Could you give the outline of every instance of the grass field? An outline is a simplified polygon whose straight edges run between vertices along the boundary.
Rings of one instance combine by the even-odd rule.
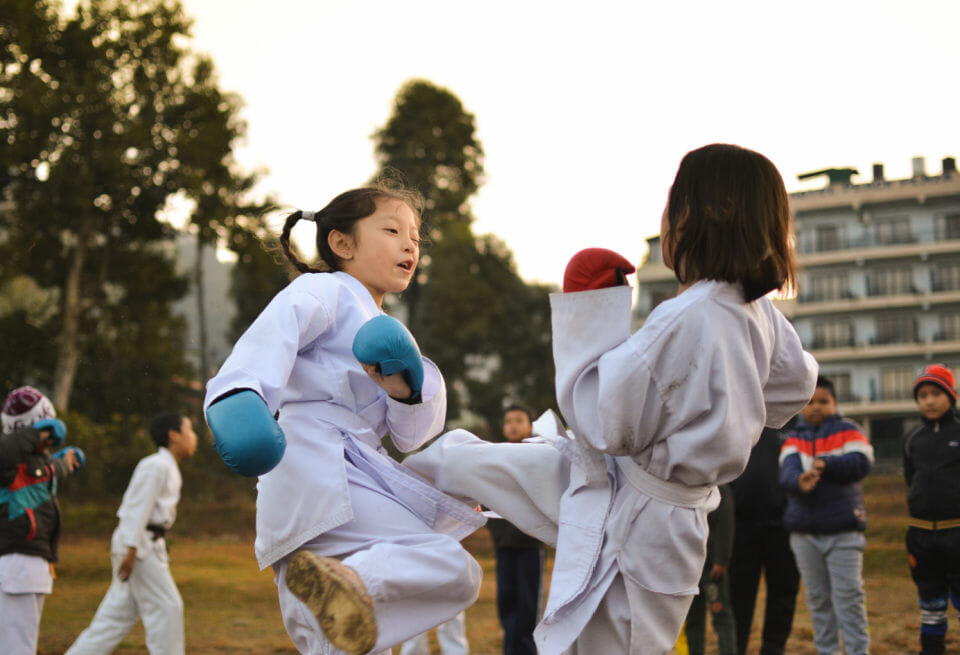
[[[252,554],[252,507],[236,506],[229,508],[193,507],[185,500],[170,544],[171,568],[185,602],[187,653],[199,655],[238,653],[295,653],[281,623],[271,572],[259,572]],[[865,482],[869,520],[865,573],[873,655],[900,655],[917,651],[919,618],[915,590],[908,573],[903,542],[906,527],[905,488],[899,475],[872,475]],[[54,593],[47,598],[41,626],[39,654],[58,655],[64,652],[78,633],[87,625],[108,586],[110,574],[107,550],[114,508],[69,507],[69,498],[65,498],[65,530]],[[494,602],[494,564],[492,547],[486,530],[480,530],[465,541],[466,547],[479,559],[485,574],[479,601],[467,611],[468,635],[473,655],[498,655],[500,651],[500,630]],[[815,655],[809,617],[802,594],[787,652],[799,655]],[[119,654],[145,653],[143,629],[137,626],[115,652]],[[758,623],[756,619],[749,653],[758,653]],[[948,634],[948,653],[960,646],[960,641]],[[708,635],[708,653],[716,653],[713,637]],[[957,634],[956,622],[951,618],[951,633]],[[439,652],[431,636],[434,654]]]

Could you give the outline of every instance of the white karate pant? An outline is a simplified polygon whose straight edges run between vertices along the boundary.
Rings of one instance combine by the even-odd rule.
[[[373,599],[379,637],[371,653],[389,655],[391,647],[447,621],[475,602],[479,594],[482,571],[475,559],[452,537],[435,532],[397,500],[385,493],[379,485],[366,474],[347,463],[349,490],[354,520],[316,537],[299,548],[324,557],[335,557],[357,572]],[[325,638],[313,614],[286,588],[285,575],[290,555],[273,565],[283,621],[291,640],[302,655],[334,655],[340,653]]]
[[[426,449],[403,460],[405,465],[435,483],[441,491],[487,505],[528,533],[550,544],[556,544],[561,496],[569,483],[569,464],[553,446],[545,444],[510,444],[486,442],[463,430],[456,430],[443,436]],[[598,587],[606,590],[595,611],[565,655],[594,655],[600,653],[614,655],[663,655],[672,649],[693,598],[689,595],[670,595],[651,591],[632,581],[628,582],[616,567],[600,574]],[[630,652],[631,637],[642,644],[640,651]]]
[[[139,618],[143,621],[147,649],[150,655],[184,655],[184,643],[183,602],[169,570],[164,543],[159,539],[142,559],[138,557],[128,581],[121,581],[117,576],[117,571],[126,552],[111,553],[113,572],[112,582],[91,623],[68,650],[66,655],[109,655],[134,626]]]
[[[465,612],[461,612],[452,618],[436,627],[437,639],[442,655],[469,655],[469,647],[465,632]],[[430,655],[428,639],[428,633],[424,632],[403,643],[399,655]]]
[[[0,653],[7,655],[36,655],[40,620],[45,599],[45,594],[39,593],[6,593],[0,589],[0,639]]]

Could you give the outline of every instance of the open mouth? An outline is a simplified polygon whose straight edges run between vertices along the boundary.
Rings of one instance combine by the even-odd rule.
[[[406,261],[398,264],[399,267],[408,272],[412,270],[413,266],[413,265],[412,261]]]

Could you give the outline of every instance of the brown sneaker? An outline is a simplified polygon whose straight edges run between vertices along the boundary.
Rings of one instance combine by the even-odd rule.
[[[320,557],[307,551],[297,551],[291,559],[286,572],[286,583],[291,592],[307,606],[316,618],[327,639],[337,648],[349,655],[364,655],[374,647],[378,634],[372,599],[367,592],[364,583],[355,571],[334,558]]]

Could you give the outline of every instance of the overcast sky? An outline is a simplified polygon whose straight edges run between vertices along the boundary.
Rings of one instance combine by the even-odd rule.
[[[830,166],[853,166],[869,181],[873,162],[885,163],[888,178],[909,176],[912,156],[925,156],[928,173],[939,173],[943,156],[960,156],[959,3],[953,0],[760,2],[482,1],[183,0],[187,13],[195,18],[193,49],[211,54],[219,70],[221,87],[243,96],[249,137],[237,155],[244,166],[268,170],[260,189],[292,207],[318,209],[337,193],[365,182],[376,169],[370,135],[389,118],[396,91],[410,78],[424,78],[453,92],[476,118],[477,136],[485,150],[486,182],[473,201],[476,233],[495,233],[510,246],[526,280],[559,283],[569,255],[586,246],[611,247],[638,262],[646,252],[646,238],[658,232],[660,212],[680,158],[690,149],[719,140],[762,151],[779,167],[789,190],[801,189],[797,174]]]

